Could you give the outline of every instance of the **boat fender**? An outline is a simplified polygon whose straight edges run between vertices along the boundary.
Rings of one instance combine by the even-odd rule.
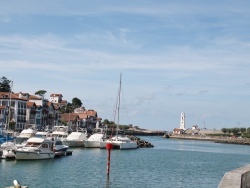
[[[14,187],[15,188],[21,188],[21,186],[17,180],[15,180],[13,181]]]

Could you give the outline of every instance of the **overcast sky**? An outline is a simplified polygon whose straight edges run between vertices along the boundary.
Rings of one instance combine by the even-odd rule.
[[[79,98],[86,109],[94,109],[102,119],[113,120],[113,113],[119,82],[120,73],[122,73],[122,86],[121,123],[137,125],[141,128],[170,131],[179,126],[181,111],[186,113],[186,129],[197,124],[200,128],[219,129],[226,127],[250,127],[250,0],[211,0],[207,1],[195,0],[125,0],[41,0],[0,0],[0,77],[4,76],[14,82],[13,92],[26,92],[32,94],[39,90],[47,90],[47,99],[53,93],[62,94],[64,99],[71,103],[73,97]]]

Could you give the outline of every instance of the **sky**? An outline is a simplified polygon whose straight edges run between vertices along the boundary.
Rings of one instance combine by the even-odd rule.
[[[63,95],[63,99],[69,102],[76,97],[80,99],[86,109],[94,109],[102,119],[113,120],[115,101],[119,85],[120,74],[122,74],[122,91],[120,124],[131,124],[145,129],[170,131],[180,126],[180,114],[184,111],[186,118],[186,129],[196,125],[200,128],[215,129],[239,127],[250,127],[250,0],[211,0],[207,1],[195,0],[112,0],[38,0],[0,0],[0,76],[13,81],[13,91],[33,94],[39,90],[47,90],[46,98],[55,93]]]

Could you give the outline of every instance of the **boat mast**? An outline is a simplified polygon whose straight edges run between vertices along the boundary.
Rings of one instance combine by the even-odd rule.
[[[9,99],[10,97],[9,104],[8,113],[8,117],[7,121],[8,119],[7,123],[6,127],[7,125],[6,129],[7,131],[10,127],[9,123],[10,125],[10,120],[11,116],[10,118],[11,114],[11,97],[12,93],[13,81],[11,81],[11,85],[9,93]]]
[[[117,114],[118,112],[117,117],[117,134],[116,135],[118,136],[119,120],[119,116],[120,106],[120,100],[121,86],[121,81],[122,75],[120,72],[120,83],[118,93],[118,97],[117,110]]]

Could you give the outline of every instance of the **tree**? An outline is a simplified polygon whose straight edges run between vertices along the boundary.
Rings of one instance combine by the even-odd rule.
[[[109,120],[108,119],[104,119],[103,122],[103,124],[107,125],[110,124]]]
[[[67,103],[66,109],[66,113],[72,113],[74,110],[73,105],[71,103]]]
[[[232,129],[232,131],[233,135],[237,135],[239,131],[239,128],[236,128],[236,127]]]
[[[10,83],[12,82],[5,77],[2,77],[0,80],[0,91],[3,92],[10,92],[11,90],[11,88]]]
[[[44,90],[40,90],[36,92],[35,95],[39,95],[40,96],[44,99],[44,95],[48,92]]]
[[[247,128],[247,133],[250,133],[250,127]]]
[[[241,134],[242,133],[246,132],[246,128],[242,127],[240,129]]]
[[[73,109],[78,108],[82,106],[82,104],[81,100],[75,97],[75,98],[72,99],[72,107],[75,108]]]
[[[221,130],[224,134],[228,131],[227,130],[226,128],[222,128]]]

